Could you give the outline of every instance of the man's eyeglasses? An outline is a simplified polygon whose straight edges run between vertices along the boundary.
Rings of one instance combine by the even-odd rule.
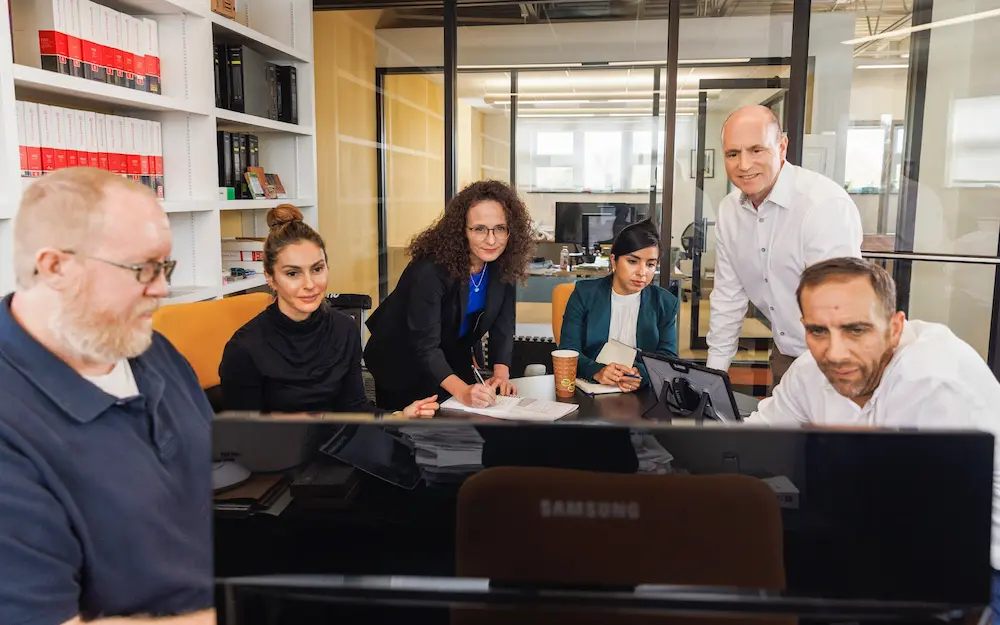
[[[497,240],[506,240],[509,236],[509,229],[506,225],[501,225],[491,228],[482,225],[479,225],[468,228],[475,238],[483,240],[487,239],[490,232],[492,232]]]
[[[76,255],[94,260],[135,272],[135,276],[137,281],[142,284],[149,284],[155,281],[162,273],[165,277],[165,279],[169,281],[177,262],[176,260],[156,261],[150,261],[140,264],[125,264],[96,257],[77,253],[71,250],[63,250],[64,253]]]

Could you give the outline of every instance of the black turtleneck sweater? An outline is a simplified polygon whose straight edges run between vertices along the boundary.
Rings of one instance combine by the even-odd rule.
[[[376,412],[375,408],[366,398],[361,368],[362,352],[359,330],[350,317],[333,309],[325,303],[307,319],[298,323],[284,315],[275,302],[236,332],[226,345],[220,367],[221,386],[224,409],[266,412]]]

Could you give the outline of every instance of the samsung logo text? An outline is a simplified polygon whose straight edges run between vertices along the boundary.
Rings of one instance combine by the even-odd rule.
[[[568,518],[636,520],[640,518],[640,506],[638,502],[630,501],[562,500],[541,499],[540,504],[540,513],[543,518]]]

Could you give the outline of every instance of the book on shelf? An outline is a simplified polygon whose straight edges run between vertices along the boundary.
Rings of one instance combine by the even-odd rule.
[[[278,174],[266,174],[266,176],[273,177],[273,182],[269,177],[269,182],[274,185],[277,199],[284,199],[288,198],[287,193],[282,183]]]
[[[81,29],[82,30],[79,0],[65,0],[63,6],[66,12],[65,17],[67,40],[67,59],[70,75],[80,78],[84,77],[84,72],[82,60]]]
[[[133,22],[138,22],[133,18],[125,14],[120,14],[120,24],[121,40],[125,86],[130,89],[135,89],[136,83],[134,69],[134,58],[138,35],[137,29],[133,33]]]
[[[276,80],[277,120],[298,125],[296,68],[292,66],[276,66]]]
[[[88,161],[91,167],[102,168],[99,146],[97,135],[97,113],[90,111],[85,111],[86,121],[86,136],[88,153]],[[104,159],[106,163],[106,154]]]
[[[119,12],[94,0],[10,0],[9,9],[14,59],[16,63],[80,78],[142,91],[161,93],[159,62],[158,24],[155,20]]]
[[[260,168],[248,168],[244,175],[245,179],[247,183],[249,192],[253,199],[262,199],[266,198],[263,184],[257,171]]]
[[[64,148],[66,153],[66,167],[75,167],[79,166],[78,149],[76,136],[75,117],[75,111],[68,109],[62,109],[62,120]]]
[[[146,91],[158,94],[162,93],[159,40],[157,22],[149,18],[144,18],[143,20],[146,31],[146,42],[147,46],[144,52],[144,67],[146,75]]]
[[[17,127],[19,162],[22,177],[28,176],[28,165],[25,110],[24,103],[18,100],[15,105],[15,111]]]
[[[135,18],[132,22],[134,29],[134,60],[135,88],[139,91],[148,92],[148,84],[146,78],[146,57],[149,46],[149,32],[147,27],[145,18]]]
[[[223,84],[222,78],[224,73],[220,66],[220,50],[223,46],[217,44],[213,46],[214,68],[213,72],[215,95],[215,104],[216,108],[228,108],[227,92]]]
[[[278,114],[277,79],[276,65],[274,63],[264,62],[265,74],[265,86],[267,93],[267,118],[273,120],[278,120]]]
[[[151,169],[152,171],[154,191],[159,199],[164,199],[164,167],[162,147],[162,134],[161,123],[157,121],[150,121],[151,152],[153,165]]]
[[[139,153],[140,167],[140,180],[143,185],[155,190],[152,173],[155,168],[155,164],[151,169],[152,149],[152,122],[147,120],[140,120],[138,127],[141,148]]]
[[[39,135],[41,159],[41,170],[43,174],[55,170],[55,155],[54,122],[52,108],[50,105],[38,104],[37,108],[39,115]]]
[[[73,139],[74,137],[78,166],[87,167],[91,166],[89,156],[87,137],[87,115],[85,111],[79,110],[72,110],[73,118]]]
[[[102,82],[106,82],[105,68],[103,64],[103,48],[101,43],[102,39],[100,35],[101,27],[101,11],[98,5],[91,0],[79,0],[81,55],[83,66],[83,75],[84,79]]]
[[[228,97],[229,110],[236,112],[245,112],[242,64],[242,46],[230,45],[226,45],[226,70],[229,77],[229,99]]]
[[[257,135],[251,134],[247,134],[248,162],[248,167],[260,167],[259,154],[259,139]]]
[[[41,175],[42,171],[41,142],[40,144],[40,124],[38,108],[38,104],[33,102],[24,102],[26,138],[27,168],[25,175],[29,177],[37,177]]]
[[[218,165],[219,185],[223,187],[233,187],[233,174],[234,168],[233,164],[232,133],[225,131],[217,131],[218,155]]]
[[[137,183],[141,183],[141,176],[140,153],[144,148],[141,144],[141,138],[138,125],[139,120],[132,118],[124,118],[124,152],[127,158],[127,163],[126,172],[128,178]],[[145,126],[145,120],[141,121]]]
[[[67,12],[65,0],[10,0],[9,4],[14,42],[14,62],[67,75],[71,73],[69,60]]]
[[[21,177],[36,177],[65,167],[86,166],[104,169],[128,178],[153,190],[159,198],[163,198],[163,170],[161,126],[159,122],[16,100],[16,109]]]
[[[61,169],[66,167],[68,163],[67,152],[67,137],[65,136],[67,127],[65,109],[54,106],[51,107],[52,115],[52,136],[54,147],[55,169]]]
[[[108,152],[107,131],[107,114],[95,113],[96,131],[96,139],[98,147],[99,168],[109,170],[110,168],[110,157]]]
[[[217,107],[268,119],[298,124],[296,70],[294,66],[285,66],[267,62],[261,54],[246,46],[238,45],[216,44],[213,54],[216,58],[214,82]]]

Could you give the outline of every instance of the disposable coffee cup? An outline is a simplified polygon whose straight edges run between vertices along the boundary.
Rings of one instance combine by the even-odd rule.
[[[555,379],[555,389],[557,397],[567,398],[573,396],[575,392],[575,382],[577,375],[577,368],[579,353],[574,350],[557,350],[552,352],[554,377]]]

